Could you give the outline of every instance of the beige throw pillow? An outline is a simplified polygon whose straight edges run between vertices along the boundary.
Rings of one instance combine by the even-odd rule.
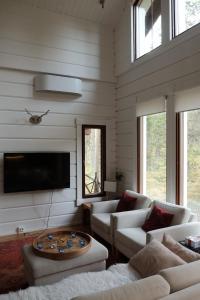
[[[154,239],[135,255],[131,258],[130,262],[129,262],[131,265],[143,278],[146,277],[157,274],[160,271],[164,269],[180,265],[187,263],[178,256],[172,252],[161,243],[157,240]]]
[[[188,263],[195,261],[200,259],[200,254],[197,253],[185,247],[173,239],[170,235],[166,234],[164,234],[162,244],[166,247],[181,258]]]

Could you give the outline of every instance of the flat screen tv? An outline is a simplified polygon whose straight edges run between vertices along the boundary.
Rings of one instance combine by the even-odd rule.
[[[40,190],[70,188],[70,153],[63,153],[59,152],[55,153],[48,152],[36,153],[32,153],[28,152],[26,153],[4,153],[4,192],[7,193],[29,191]]]

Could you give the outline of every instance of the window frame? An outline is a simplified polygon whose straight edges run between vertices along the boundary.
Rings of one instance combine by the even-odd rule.
[[[156,115],[162,113],[166,113],[166,111],[154,113],[147,115],[137,116],[137,192],[141,193],[146,195],[147,179],[147,175],[146,177],[147,171],[147,140],[146,136],[147,124],[147,117],[149,116]],[[167,113],[166,116],[166,200],[164,201],[167,201]]]
[[[180,33],[177,33],[176,13],[176,11],[177,7],[176,9],[177,3],[176,5],[176,0],[171,0],[170,3],[171,7],[170,12],[171,10],[171,16],[170,20],[171,25],[171,29],[172,35],[171,40],[173,40],[180,36],[185,34],[185,32],[187,36],[187,32],[193,28],[198,27],[196,26],[200,26],[200,22],[186,29]]]
[[[132,19],[132,23],[131,25],[133,29],[132,31],[133,39],[132,56],[133,58],[132,63],[133,63],[141,58],[145,56],[149,53],[150,53],[156,49],[157,49],[163,45],[163,21],[161,21],[161,29],[162,33],[161,40],[161,44],[158,46],[154,48],[148,52],[143,54],[139,56],[138,55],[137,45],[138,43],[137,33],[138,29],[138,6],[143,0],[136,0],[132,6],[132,15],[133,15]],[[161,1],[161,17],[162,15],[162,0]]]
[[[76,118],[75,120],[76,132],[76,145],[74,150],[77,152],[75,152],[76,158],[76,175],[75,173],[77,183],[76,186],[76,195],[74,196],[76,201],[76,205],[79,206],[84,203],[100,201],[104,199],[104,197],[100,196],[83,198],[82,195],[82,125],[105,125],[106,127],[106,179],[109,178],[113,178],[113,174],[116,170],[115,169],[115,164],[113,165],[114,162],[112,153],[113,149],[113,134],[115,130],[114,120],[100,119],[96,119],[81,117],[83,118]]]
[[[104,182],[106,179],[106,126],[104,125],[95,125],[83,124],[82,127],[82,197],[83,199],[88,198],[102,197],[105,196],[104,187]],[[102,182],[101,192],[96,194],[93,194],[89,195],[85,194],[85,164],[84,160],[85,156],[85,129],[88,129],[86,128],[96,129],[100,129],[101,131],[101,184]]]

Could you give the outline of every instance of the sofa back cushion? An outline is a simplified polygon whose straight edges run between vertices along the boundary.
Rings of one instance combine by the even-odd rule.
[[[73,300],[114,300],[112,299],[119,300],[134,300],[132,299],[142,300],[146,299],[151,300],[156,300],[166,296],[169,295],[170,289],[169,285],[161,276],[157,275],[144,279],[140,280],[112,289],[105,291],[100,292],[93,294],[84,296],[80,296],[72,299]]]
[[[156,206],[166,210],[167,211],[172,214],[174,214],[174,216],[171,225],[178,225],[183,223],[187,223],[189,221],[190,215],[190,209],[186,208],[185,207],[173,204],[164,202],[154,201],[153,204],[152,209],[155,204]]]
[[[163,237],[163,242],[162,240],[163,245],[173,252],[174,253],[180,257],[185,261],[189,263],[200,259],[200,254],[193,251],[185,247],[175,240],[169,235],[165,233]]]
[[[156,206],[157,205],[154,205],[150,215],[143,225],[142,228],[145,232],[151,231],[153,230],[167,227],[171,225],[174,215],[175,214],[170,213],[164,209]]]
[[[200,261],[197,261],[190,263],[160,271],[160,275],[168,282],[171,288],[171,293],[173,293],[183,289],[187,288],[200,282]]]
[[[146,246],[130,259],[129,263],[143,278],[146,277],[153,275],[158,274],[158,272],[164,269],[180,265],[187,263],[167,248],[160,242],[156,240],[153,240],[148,244]]]

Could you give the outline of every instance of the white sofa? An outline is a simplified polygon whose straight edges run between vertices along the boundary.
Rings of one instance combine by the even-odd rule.
[[[105,240],[111,244],[113,244],[113,240],[114,232],[113,234],[112,216],[113,212],[117,216],[121,214],[121,212],[116,213],[116,209],[119,201],[119,198],[118,200],[114,200],[97,202],[92,204],[91,217],[91,228],[93,232],[97,234]],[[137,193],[133,191],[126,190],[126,193],[132,197],[133,197],[137,198],[136,207],[135,205],[135,210],[143,209],[149,207],[151,200],[147,197],[141,194]]]
[[[157,275],[151,276],[147,278],[132,282],[116,288],[84,296],[80,296],[72,299],[73,300],[160,300],[189,300],[200,299],[200,261],[196,261],[194,262],[175,267],[163,270]]]
[[[146,244],[148,234],[142,228],[142,226],[149,215],[154,205],[163,208],[169,212],[174,214],[174,216],[171,225],[173,227],[182,224],[194,221],[196,220],[196,215],[192,214],[190,210],[184,207],[168,203],[164,203],[156,201],[154,201],[151,208],[143,209],[135,211],[124,212],[119,214],[112,214],[112,218],[114,241],[114,245],[116,249],[127,257],[130,258],[145,246]],[[165,228],[157,230],[154,230],[154,234],[164,232]]]

